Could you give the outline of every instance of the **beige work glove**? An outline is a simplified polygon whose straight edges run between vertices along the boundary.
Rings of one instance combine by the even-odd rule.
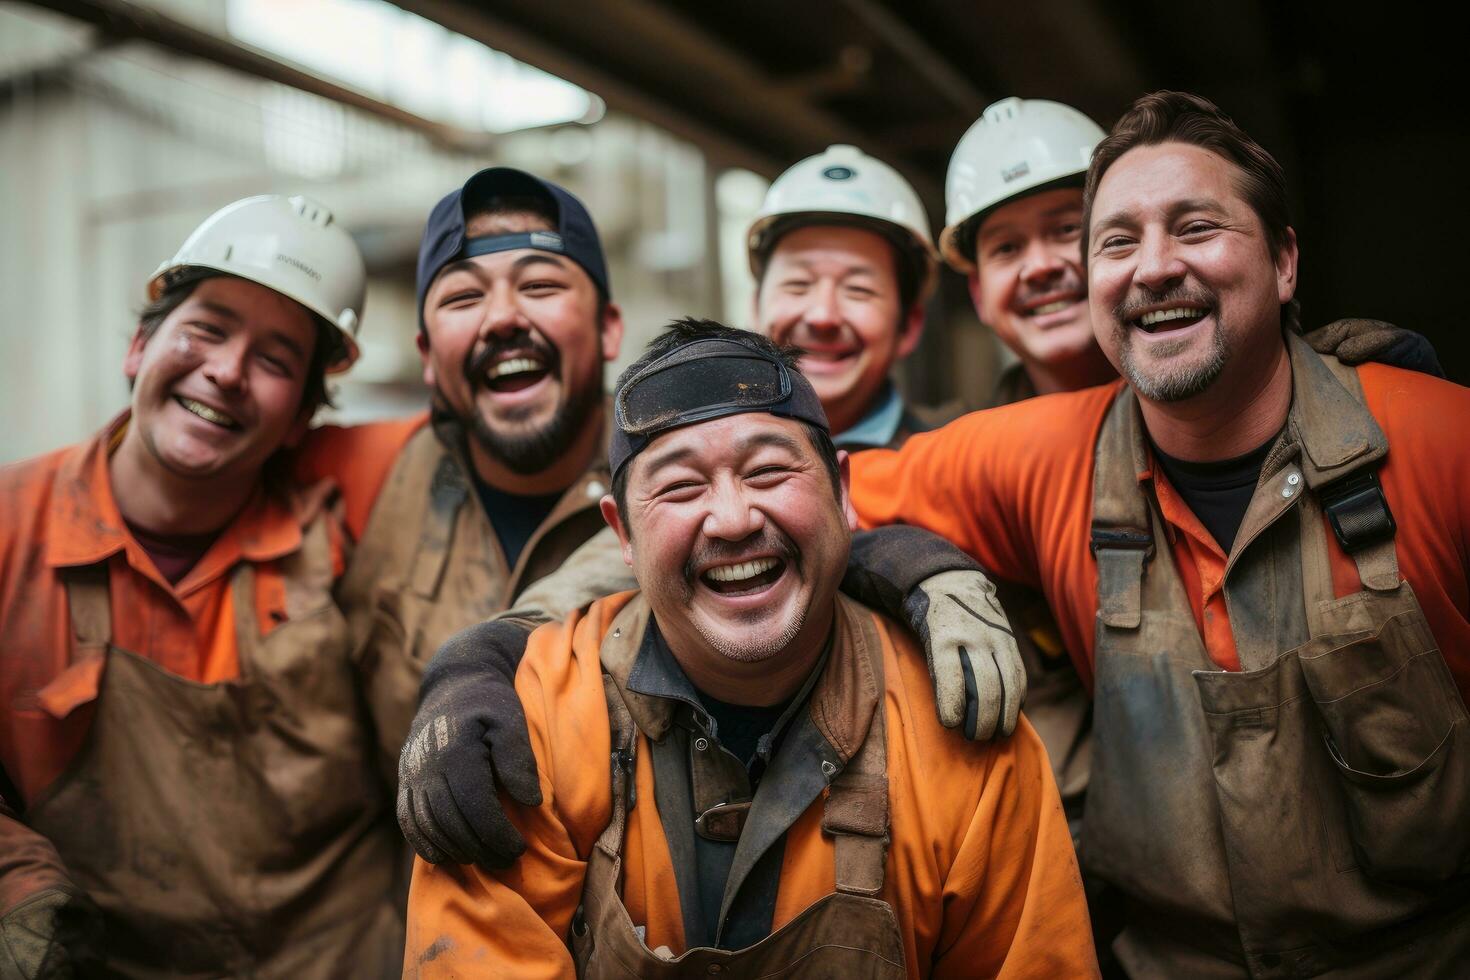
[[[995,586],[982,572],[968,570],[945,571],[922,580],[904,599],[906,618],[923,643],[934,684],[939,719],[946,728],[962,727],[967,739],[984,741],[1013,734],[1026,693],[1026,674],[1015,636],[997,598]]]

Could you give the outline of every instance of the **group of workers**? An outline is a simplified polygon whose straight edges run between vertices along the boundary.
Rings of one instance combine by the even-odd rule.
[[[430,408],[409,420],[311,428],[333,376],[355,360],[366,280],[361,254],[327,209],[303,197],[250,197],[211,215],[156,272],[125,360],[131,406],[89,441],[0,471],[0,977],[568,977],[797,976],[1456,977],[1470,960],[1470,441],[1470,392],[1444,380],[1422,337],[1367,320],[1302,332],[1296,300],[1298,253],[1280,165],[1212,103],[1180,92],[1142,96],[1108,133],[1070,106],[1010,98],[989,107],[954,150],[937,248],[918,196],[892,167],[844,145],[798,163],[774,181],[747,237],[755,291],[749,329],[677,319],[604,391],[624,333],[595,224],[580,200],[552,182],[503,166],[480,171],[432,208],[418,252],[418,343]],[[941,260],[966,278],[977,315],[1018,357],[983,411],[948,418],[904,404],[890,374],[917,346]]]

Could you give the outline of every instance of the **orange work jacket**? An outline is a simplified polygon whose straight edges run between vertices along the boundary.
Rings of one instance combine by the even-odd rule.
[[[1090,552],[1093,456],[1102,421],[1122,382],[969,414],[941,429],[914,437],[899,451],[875,450],[852,457],[852,500],[864,527],[901,522],[924,527],[948,538],[999,576],[1041,588],[1055,613],[1065,641],[1089,690],[1092,684],[1098,568]],[[1410,583],[1463,697],[1470,699],[1470,443],[1470,389],[1419,373],[1370,362],[1357,368],[1369,410],[1384,432],[1390,449],[1378,475],[1397,524],[1396,544],[1401,574]],[[1224,670],[1240,669],[1223,590],[1227,556],[1158,468],[1138,473],[1140,481],[1152,479],[1174,559],[1210,658]],[[1356,565],[1328,529],[1333,581],[1338,597],[1361,590]]]
[[[62,570],[107,560],[113,641],[178,676],[205,684],[234,679],[239,675],[230,573],[242,561],[254,564],[256,615],[263,635],[287,621],[286,586],[277,561],[301,548],[303,526],[320,497],[259,492],[177,585],[170,585],[125,526],[110,487],[107,459],[124,432],[130,414],[125,412],[90,441],[0,469],[0,725],[0,765],[26,803],[62,773],[85,739],[100,678],[101,660],[71,665],[72,632]],[[340,541],[334,543],[336,571],[342,572]]]
[[[891,841],[881,897],[896,913],[910,976],[1074,977],[1095,975],[1096,968],[1086,905],[1065,819],[1044,749],[1029,724],[1023,721],[1012,739],[988,744],[971,743],[939,725],[924,659],[914,642],[895,625],[871,612],[882,645]],[[495,873],[475,866],[415,864],[410,900],[405,976],[503,975],[524,978],[574,976],[566,939],[581,893],[588,855],[611,817],[610,734],[599,651],[614,618],[635,593],[623,593],[534,632],[516,679],[539,766],[543,804],[527,809],[502,796],[509,818],[526,838],[528,850],[512,868]],[[666,945],[676,955],[685,949],[677,884],[655,796],[653,766],[641,761],[636,767],[636,798],[623,845],[623,902],[650,949]],[[788,830],[771,929],[779,929],[835,888],[834,844],[821,830],[823,803],[819,796]],[[635,756],[650,759],[648,737],[640,730]]]

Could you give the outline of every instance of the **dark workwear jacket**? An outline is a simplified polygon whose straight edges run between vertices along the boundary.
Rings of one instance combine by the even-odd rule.
[[[453,633],[505,611],[527,585],[557,569],[568,555],[604,526],[598,505],[609,486],[605,453],[599,453],[587,472],[568,488],[526,544],[513,568],[506,560],[497,535],[474,489],[463,429],[454,421],[420,421],[406,432],[402,422],[314,431],[301,451],[312,473],[334,477],[343,487],[356,547],[336,594],[353,630],[355,655],[368,682],[366,696],[374,717],[385,776],[395,779],[398,755],[416,708],[422,671],[429,658]]]

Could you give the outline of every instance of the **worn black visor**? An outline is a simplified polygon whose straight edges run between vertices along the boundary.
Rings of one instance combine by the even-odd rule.
[[[649,364],[621,386],[615,396],[616,429],[610,447],[610,465],[614,474],[655,436],[675,428],[741,413],[762,412],[808,421],[826,431],[829,423],[809,382],[777,359],[735,341],[714,338],[683,345]]]

